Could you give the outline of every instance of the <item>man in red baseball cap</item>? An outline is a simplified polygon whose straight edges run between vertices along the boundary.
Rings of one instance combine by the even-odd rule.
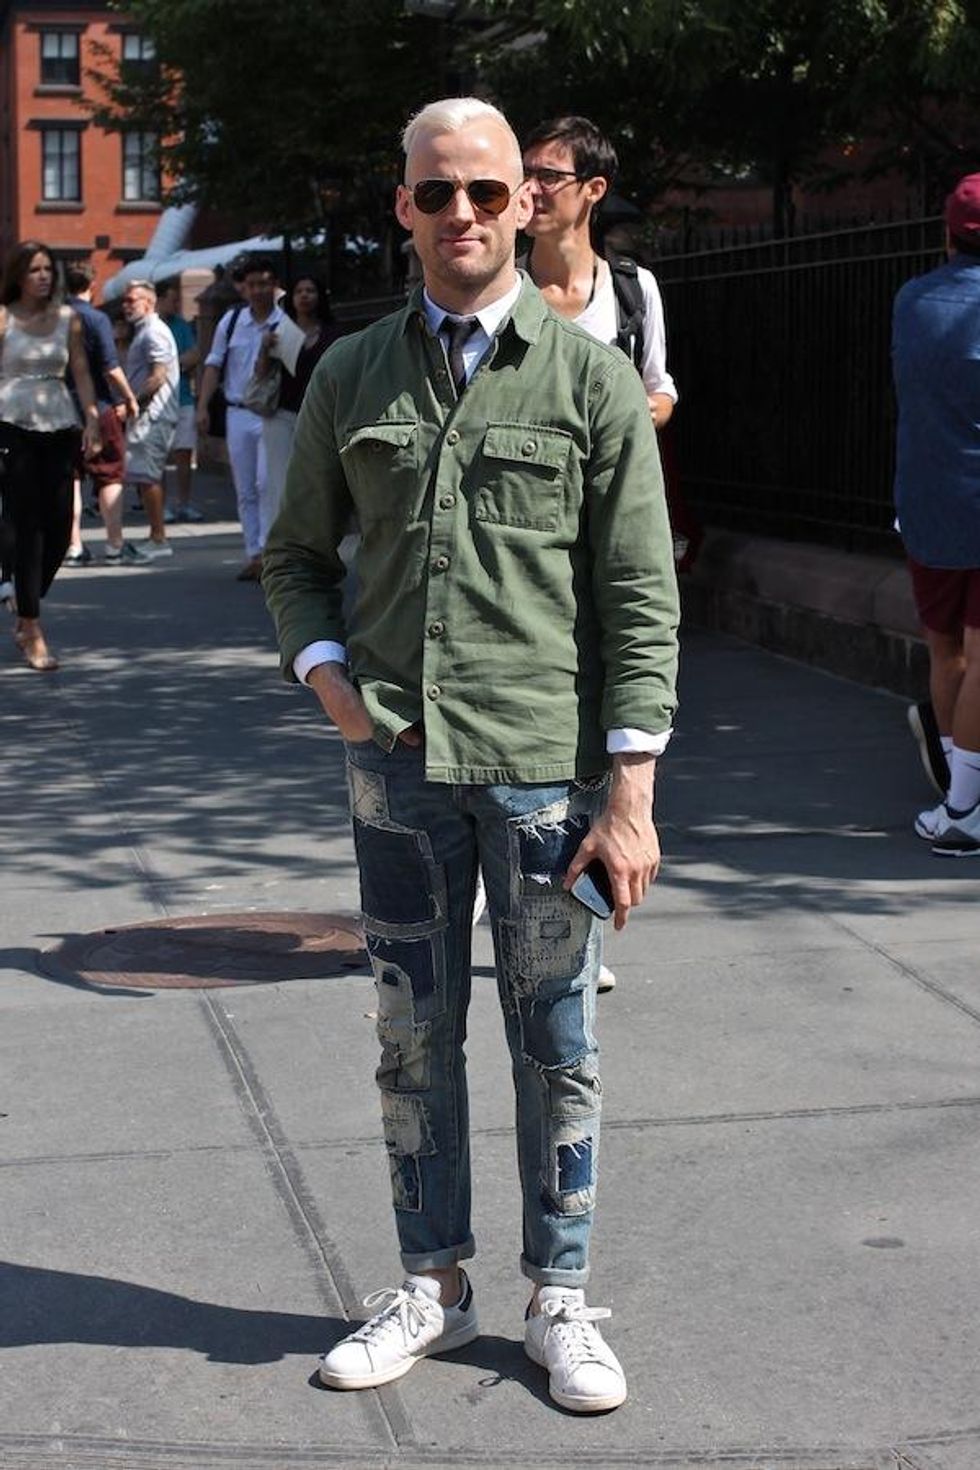
[[[913,827],[937,855],[980,856],[980,172],[963,177],[946,200],[947,262],[904,285],[896,296],[893,315],[892,352],[898,411],[895,494],[899,525],[909,560],[915,598],[930,654],[930,694],[940,741],[949,766],[949,785],[939,806],[919,813]]]

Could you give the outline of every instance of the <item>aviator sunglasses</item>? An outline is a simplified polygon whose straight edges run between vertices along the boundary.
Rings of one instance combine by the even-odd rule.
[[[415,207],[425,215],[435,215],[447,208],[455,196],[457,189],[463,188],[474,208],[493,216],[498,216],[506,210],[512,196],[512,190],[502,181],[490,179],[477,179],[464,183],[448,179],[434,178],[419,181],[412,188],[412,196]]]

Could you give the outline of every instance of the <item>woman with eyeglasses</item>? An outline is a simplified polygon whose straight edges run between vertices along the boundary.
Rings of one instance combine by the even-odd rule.
[[[71,536],[73,471],[77,457],[80,424],[65,377],[69,364],[85,419],[82,439],[85,453],[96,454],[100,448],[98,413],[79,318],[61,303],[54,258],[47,246],[31,239],[16,246],[7,259],[0,288],[0,443],[3,513],[0,523],[0,556],[12,565],[17,615],[14,639],[29,668],[43,673],[59,667],[40,626],[40,604],[62,562]]]

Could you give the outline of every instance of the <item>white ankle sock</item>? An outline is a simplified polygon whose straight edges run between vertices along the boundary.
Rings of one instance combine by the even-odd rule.
[[[951,776],[950,787],[947,799],[947,808],[960,812],[971,811],[980,801],[980,752],[964,750],[954,745],[950,761]]]

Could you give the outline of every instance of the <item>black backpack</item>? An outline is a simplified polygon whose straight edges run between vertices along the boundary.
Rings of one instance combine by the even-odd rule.
[[[645,305],[642,291],[638,278],[638,269],[635,261],[622,257],[609,261],[616,301],[618,325],[616,344],[633,362],[637,369],[641,371],[644,352]]]

